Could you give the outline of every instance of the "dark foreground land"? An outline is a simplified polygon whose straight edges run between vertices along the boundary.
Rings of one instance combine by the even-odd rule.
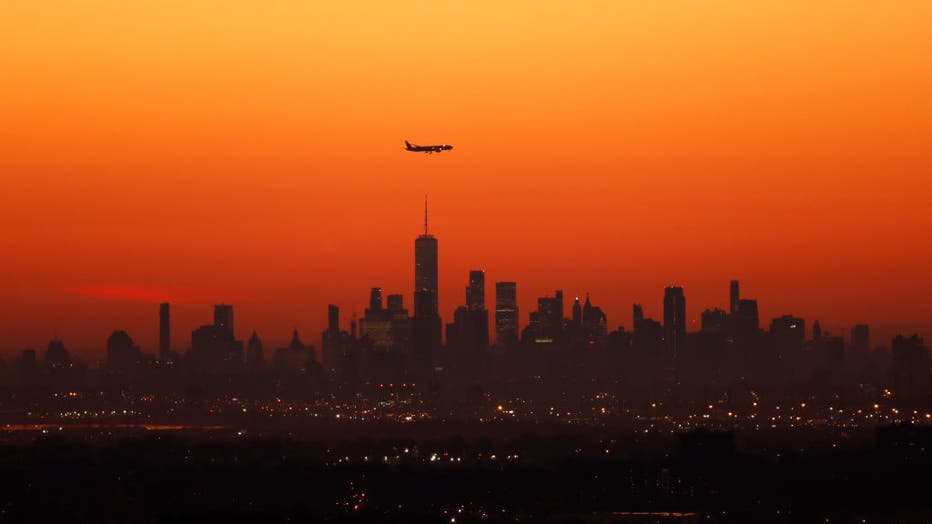
[[[584,434],[486,439],[362,439],[336,444],[269,438],[258,439],[184,435],[140,435],[93,443],[78,437],[48,437],[0,447],[0,522],[308,522],[564,522],[932,522],[932,500],[929,495],[931,428],[908,425],[851,435],[802,432],[762,436],[728,433],[630,434],[609,438]]]

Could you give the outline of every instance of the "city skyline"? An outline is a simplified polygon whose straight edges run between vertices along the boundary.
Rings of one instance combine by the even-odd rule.
[[[795,313],[803,308],[768,316],[765,312],[773,308],[759,307],[760,299],[745,300],[747,287],[738,279],[729,279],[721,285],[725,300],[712,304],[698,304],[689,300],[690,307],[685,306],[684,285],[665,285],[660,290],[661,298],[657,307],[644,308],[643,304],[652,304],[651,300],[635,300],[624,313],[620,310],[613,315],[606,311],[608,332],[620,328],[633,332],[636,322],[630,314],[632,304],[644,318],[657,318],[664,327],[664,353],[676,356],[680,333],[694,333],[700,331],[704,314],[712,310],[724,310],[741,314],[741,302],[753,302],[755,318],[759,319],[759,329],[766,331],[771,319],[802,318],[809,329],[825,330],[826,335],[839,336],[848,341],[853,336],[851,330],[867,325],[875,337],[870,349],[883,346],[893,337],[867,320],[856,321],[847,326]],[[246,339],[258,333],[266,345],[285,346],[299,332],[315,348],[318,361],[323,357],[318,334],[333,327],[334,318],[339,318],[338,330],[349,331],[351,322],[363,319],[370,308],[392,310],[392,300],[400,300],[415,316],[416,292],[405,293],[375,285],[370,290],[365,306],[348,308],[340,303],[329,303],[320,317],[305,325],[321,325],[320,329],[300,329],[296,323],[286,334],[268,332],[260,327],[247,324],[234,331],[233,308],[236,304],[221,302],[209,304],[213,309],[213,325],[225,332],[232,339]],[[470,269],[465,276],[465,293],[451,293],[456,304],[444,314],[444,310],[434,311],[443,322],[452,321],[457,308],[480,309],[488,305],[490,343],[502,350],[497,337],[496,318],[499,284],[507,298],[516,290],[518,309],[516,330],[519,341],[523,329],[535,321],[530,318],[544,306],[541,301],[551,300],[552,291],[548,290],[538,296],[523,297],[521,281],[487,281],[485,270]],[[205,324],[207,303],[167,302],[154,296],[143,302],[148,306],[150,302],[158,307],[158,323],[154,329],[141,330],[137,333],[122,327],[115,327],[108,331],[108,337],[115,331],[128,332],[142,350],[161,357],[165,347],[182,354],[191,349],[191,333]],[[428,230],[428,207],[424,201],[424,230],[415,240],[413,271],[415,287],[435,296],[437,292],[436,276],[444,264],[438,264],[439,239]],[[591,292],[568,294],[557,285],[557,300],[562,304],[558,316],[566,321],[579,321],[577,310],[570,316],[571,307],[579,308],[582,294],[588,306]],[[184,324],[177,329],[176,311],[179,306],[184,310],[200,310],[190,329]],[[67,344],[75,355],[104,358],[106,344],[99,342],[100,355],[94,354],[95,347]],[[9,349],[10,356],[16,356],[24,349],[42,348],[45,342],[41,341],[18,349]],[[155,331],[154,344],[148,344],[146,331]],[[57,342],[67,338],[56,332],[50,339]],[[918,330],[906,330],[895,334],[923,333]],[[489,287],[491,302],[487,304],[485,297]],[[598,297],[598,303],[605,304],[607,297]],[[333,316],[334,305],[342,312]]]

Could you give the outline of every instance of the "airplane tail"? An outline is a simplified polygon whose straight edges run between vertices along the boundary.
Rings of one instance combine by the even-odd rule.
[[[405,139],[405,144],[407,149],[411,149],[412,147],[412,145],[406,140]]]

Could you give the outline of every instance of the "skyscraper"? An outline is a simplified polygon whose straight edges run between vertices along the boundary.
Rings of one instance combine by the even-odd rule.
[[[369,310],[373,312],[378,312],[382,310],[383,306],[382,289],[378,287],[374,287],[370,289]]]
[[[745,342],[753,340],[758,335],[759,329],[759,314],[757,301],[753,299],[739,299],[736,312],[734,316],[736,335],[741,342]]]
[[[214,312],[214,327],[219,331],[227,335],[229,339],[234,339],[234,328],[233,305],[215,305]]]
[[[496,282],[496,305],[495,316],[496,342],[499,346],[507,348],[513,348],[517,342],[518,338],[518,309],[516,297],[516,282]]]
[[[247,366],[253,371],[260,369],[264,366],[264,346],[256,331],[253,332],[248,342],[246,358]]]
[[[428,227],[427,200],[425,196],[425,207],[424,234],[419,236],[415,241],[415,293],[426,292],[432,298],[428,301],[415,299],[415,316],[426,316],[418,309],[426,305],[431,308],[431,314],[439,317],[438,300],[439,296],[438,283],[438,241],[434,236],[429,234]]]
[[[414,317],[412,324],[413,344],[412,351],[413,362],[410,371],[412,378],[420,382],[432,380],[433,363],[442,345],[442,321],[439,314],[438,301],[438,243],[436,238],[429,234],[427,200],[425,195],[424,222],[424,234],[415,239],[415,270]]]
[[[339,326],[339,307],[330,303],[328,306],[328,327],[322,334],[321,350],[322,352],[322,360],[324,368],[332,372],[338,368],[338,364],[342,356],[342,350],[341,346],[342,338]]]
[[[167,360],[170,352],[170,303],[162,303],[159,307],[159,316],[160,320],[159,329],[159,356],[160,360]]]
[[[739,280],[730,280],[730,297],[729,312],[732,314],[736,313],[738,309],[738,303],[740,299],[739,286]]]
[[[467,308],[472,311],[479,311],[485,309],[485,284],[484,271],[480,270],[471,270],[469,274],[469,283],[466,289],[466,300]]]
[[[866,324],[856,324],[851,331],[851,348],[855,353],[866,354],[870,352],[870,347],[869,326]]]
[[[676,286],[665,287],[664,298],[664,321],[663,325],[664,335],[664,342],[668,358],[675,359],[678,354],[683,348],[685,342],[686,332],[686,313],[685,296],[682,287]]]
[[[537,342],[548,343],[561,342],[563,338],[563,290],[556,290],[553,297],[538,297],[538,313],[539,327],[536,340]]]
[[[328,330],[335,332],[339,332],[339,307],[331,303],[328,307]]]

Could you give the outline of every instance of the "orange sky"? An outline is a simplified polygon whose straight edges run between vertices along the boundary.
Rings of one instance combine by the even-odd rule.
[[[551,2],[403,1],[56,1],[7,0],[0,4],[0,275],[0,353],[42,346],[56,333],[75,351],[95,357],[112,329],[125,328],[147,351],[156,349],[158,300],[175,300],[174,347],[186,349],[193,328],[210,320],[212,303],[235,303],[237,335],[245,338],[255,327],[270,347],[286,343],[294,326],[317,345],[329,302],[361,313],[371,285],[412,296],[414,238],[421,230],[423,194],[431,194],[433,232],[440,240],[441,311],[446,320],[463,297],[469,268],[485,268],[491,301],[496,280],[518,280],[522,324],[539,296],[561,287],[569,297],[586,292],[607,311],[610,326],[630,325],[630,304],[641,301],[650,317],[660,318],[663,285],[684,285],[691,323],[706,306],[726,306],[728,278],[741,278],[744,294],[760,300],[762,325],[783,312],[820,320],[830,332],[868,321],[879,344],[897,330],[932,334],[932,30],[932,1],[884,1]],[[429,156],[402,152],[405,137],[416,143],[452,142],[453,152]]]

